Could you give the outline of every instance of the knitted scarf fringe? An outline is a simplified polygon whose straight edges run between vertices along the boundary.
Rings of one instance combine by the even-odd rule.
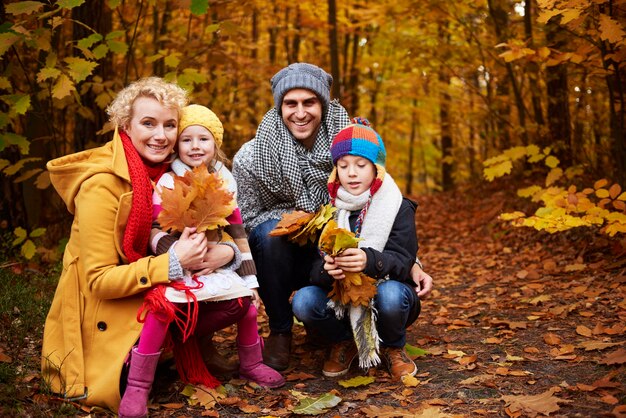
[[[361,305],[357,306],[347,306],[329,299],[327,306],[334,311],[337,319],[343,319],[347,311],[349,317],[354,341],[358,351],[359,359],[359,365],[361,369],[367,370],[380,364],[381,360],[379,354],[379,350],[381,339],[376,329],[377,312],[371,299],[367,307]]]
[[[144,313],[151,312],[158,313],[169,323],[174,322],[182,334],[182,341],[171,341],[176,367],[180,377],[184,383],[195,385],[203,385],[210,388],[215,388],[221,384],[207,369],[198,346],[197,338],[194,334],[198,316],[198,302],[193,290],[203,287],[203,283],[197,280],[195,274],[192,278],[195,286],[188,286],[183,282],[174,281],[166,285],[157,285],[147,293],[137,315],[137,320],[141,323],[146,322]],[[185,308],[168,300],[165,293],[168,286],[185,292],[188,301]]]
[[[173,351],[177,370],[181,379],[185,383],[195,385],[203,385],[210,388],[217,388],[221,383],[207,369],[202,357],[198,344],[197,338],[194,336],[181,343],[174,344]]]

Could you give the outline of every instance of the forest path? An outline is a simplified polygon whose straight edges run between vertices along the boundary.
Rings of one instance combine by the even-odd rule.
[[[264,391],[237,380],[226,381],[230,396],[216,405],[190,408],[180,394],[176,404],[176,381],[159,391],[153,416],[194,416],[201,411],[206,416],[235,417],[246,413],[250,416],[292,416],[294,407],[302,404],[304,398],[315,399],[320,409],[316,415],[326,417],[466,417],[473,416],[508,417],[549,415],[559,417],[626,416],[626,350],[626,264],[624,241],[610,240],[583,230],[554,235],[524,229],[508,229],[497,220],[498,214],[512,204],[512,195],[494,185],[483,190],[466,190],[420,197],[416,220],[420,244],[420,256],[436,284],[432,295],[423,303],[421,316],[408,332],[407,342],[429,353],[415,359],[419,369],[416,388],[392,381],[382,368],[369,370],[368,374],[374,381],[364,386],[346,387],[320,373],[325,350],[307,343],[303,327],[296,325],[291,366],[283,373],[289,382],[280,390]],[[234,331],[220,332],[215,338],[221,350],[234,355]],[[337,406],[326,405],[323,396],[332,394],[342,399]],[[365,375],[353,367],[345,380]],[[263,313],[260,317],[263,332],[268,333]]]

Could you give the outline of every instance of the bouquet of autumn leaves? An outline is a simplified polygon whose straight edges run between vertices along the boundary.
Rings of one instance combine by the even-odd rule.
[[[195,227],[198,233],[202,232],[215,231],[230,224],[226,219],[232,213],[236,206],[233,193],[229,191],[221,177],[216,173],[210,173],[206,166],[202,165],[186,172],[184,176],[175,176],[173,189],[163,188],[161,192],[162,202],[162,209],[157,218],[163,230],[169,230],[181,232],[187,227]]]
[[[350,318],[354,339],[358,349],[360,366],[365,369],[380,363],[380,359],[378,355],[379,339],[376,327],[376,316],[373,307],[373,299],[377,292],[376,280],[361,272],[344,272],[345,278],[341,280],[333,280],[332,290],[327,294],[330,300],[328,306],[334,310],[337,318],[341,319],[347,311]],[[287,235],[288,239],[301,245],[309,241],[315,243],[319,232],[318,248],[322,254],[336,257],[349,248],[357,248],[360,240],[353,232],[339,227],[332,217],[336,209],[330,205],[324,205],[317,213],[308,213],[300,211],[289,212],[284,215],[270,235],[275,236]]]
[[[354,233],[343,228],[339,228],[332,218],[336,208],[330,205],[323,205],[315,214],[301,211],[295,211],[284,214],[274,229],[268,235],[273,236],[281,236],[286,235],[289,240],[303,246],[308,242],[314,243],[319,238],[318,247],[323,254],[333,257],[340,255],[347,248],[357,248],[359,239],[355,237]],[[360,305],[367,306],[376,293],[375,280],[363,273],[345,272],[345,279],[333,281],[333,288],[329,294],[329,298],[343,305]]]

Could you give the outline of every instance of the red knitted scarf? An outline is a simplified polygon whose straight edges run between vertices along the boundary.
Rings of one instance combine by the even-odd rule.
[[[161,175],[165,173],[168,167],[168,163],[151,164],[142,159],[126,132],[120,130],[119,134],[122,141],[130,175],[131,186],[133,191],[131,208],[123,239],[123,250],[130,263],[146,256],[151,229],[152,199],[153,188],[152,183],[158,181]]]

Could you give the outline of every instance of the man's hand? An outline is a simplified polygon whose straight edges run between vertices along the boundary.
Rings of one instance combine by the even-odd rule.
[[[432,291],[433,281],[432,277],[426,273],[416,264],[414,264],[411,270],[411,277],[416,286],[415,285],[415,290],[417,294],[420,299],[426,299],[431,292]]]

